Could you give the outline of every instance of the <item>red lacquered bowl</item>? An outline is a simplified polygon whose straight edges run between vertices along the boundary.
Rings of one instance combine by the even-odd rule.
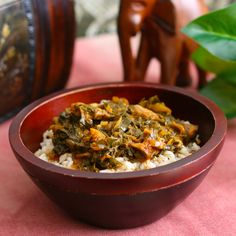
[[[222,147],[227,128],[227,123],[223,113],[214,103],[196,93],[178,88],[145,83],[112,83],[91,86],[60,92],[36,101],[28,106],[17,115],[10,126],[9,135],[11,145],[16,157],[25,171],[39,188],[52,200],[68,212],[82,221],[95,225],[110,228],[126,228],[139,226],[153,222],[166,214],[189,195],[200,183],[214,163]],[[87,103],[98,102],[103,99],[110,99],[113,95],[126,98],[132,103],[136,103],[142,98],[157,95],[172,109],[174,116],[191,122],[198,125],[202,146],[199,151],[184,159],[168,165],[147,170],[124,173],[96,173],[65,169],[43,161],[32,154],[39,148],[43,133],[50,125],[53,117],[57,115],[72,103],[79,101]]]

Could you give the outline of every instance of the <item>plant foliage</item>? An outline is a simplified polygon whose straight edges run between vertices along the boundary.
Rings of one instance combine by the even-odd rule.
[[[227,117],[230,118],[236,117],[236,26],[236,4],[232,4],[227,7],[207,14],[196,19],[183,28],[182,32],[198,43],[200,47],[197,50],[193,55],[193,58],[198,65],[205,70],[213,73],[217,76],[205,86],[200,92],[211,99],[221,107]]]

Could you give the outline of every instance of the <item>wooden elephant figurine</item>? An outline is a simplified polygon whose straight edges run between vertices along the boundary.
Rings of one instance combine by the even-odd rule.
[[[133,81],[144,80],[145,74],[152,58],[155,58],[159,60],[161,67],[161,75],[160,82],[164,84],[175,85],[188,85],[191,81],[191,77],[189,71],[189,64],[191,53],[198,47],[195,43],[180,32],[180,29],[189,22],[201,15],[207,13],[208,9],[203,0],[121,0],[118,21],[118,31],[125,81]],[[141,33],[140,43],[135,57],[132,51],[131,38],[138,33]],[[196,66],[199,79],[199,86],[202,86],[206,81],[206,73]]]

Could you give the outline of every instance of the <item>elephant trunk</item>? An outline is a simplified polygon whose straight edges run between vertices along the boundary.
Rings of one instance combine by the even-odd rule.
[[[123,67],[124,79],[126,81],[131,81],[135,80],[135,60],[133,56],[131,45],[130,38],[127,33],[123,32],[118,32],[119,36],[119,41],[121,54]]]
[[[135,80],[135,60],[132,51],[131,41],[131,37],[135,35],[138,31],[133,26],[133,20],[138,20],[136,19],[132,19],[132,16],[130,19],[130,14],[128,14],[127,9],[127,1],[121,1],[120,6],[120,12],[118,18],[118,31],[120,50],[122,59],[123,69],[123,76],[125,81],[131,81]]]

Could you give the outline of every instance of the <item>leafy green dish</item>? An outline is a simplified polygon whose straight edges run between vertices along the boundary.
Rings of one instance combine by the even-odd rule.
[[[72,104],[62,112],[59,116],[54,118],[52,124],[44,134],[44,140],[41,144],[41,148],[34,154],[42,159],[64,167],[79,170],[98,172],[111,172],[130,171],[151,168],[169,163],[185,157],[198,150],[200,141],[197,134],[198,126],[176,118],[171,114],[172,110],[159,100],[158,96],[154,96],[147,99],[143,99],[137,104],[129,104],[128,100],[124,98],[114,97],[110,100],[103,100],[98,103],[85,104],[80,102]]]

